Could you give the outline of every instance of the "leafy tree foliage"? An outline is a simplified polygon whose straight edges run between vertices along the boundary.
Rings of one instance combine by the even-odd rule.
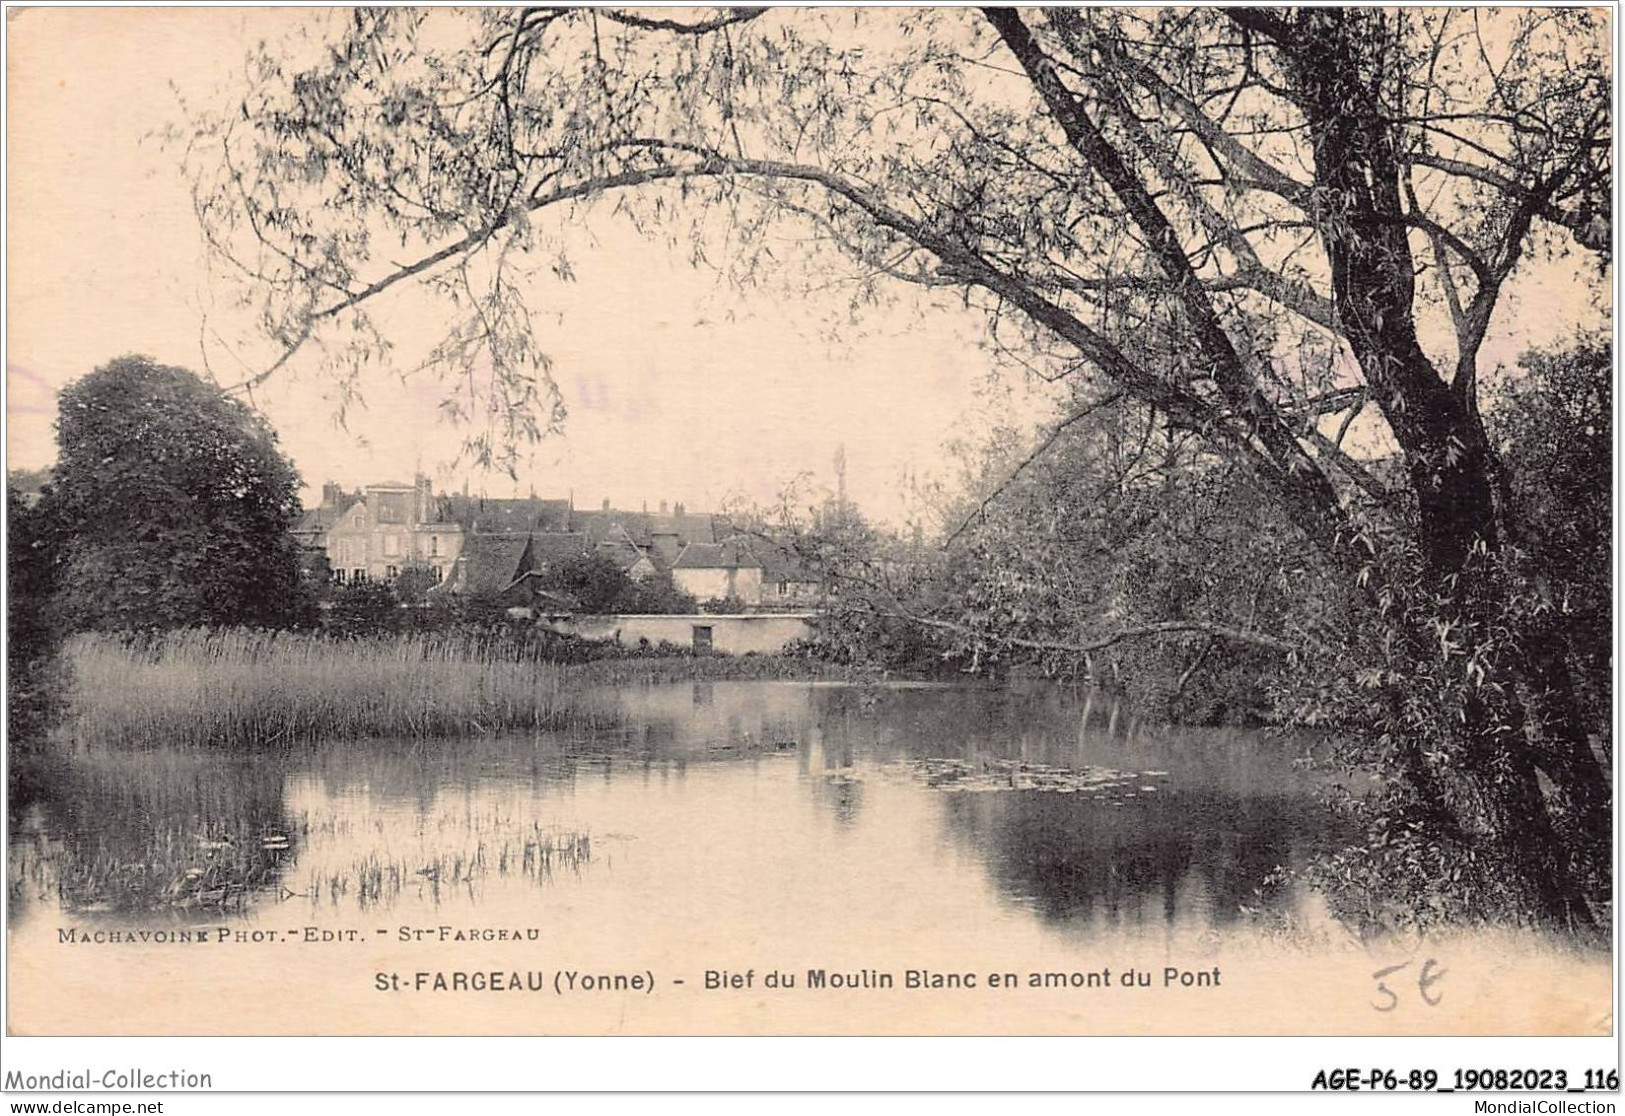
[[[331,590],[322,618],[324,630],[339,637],[372,636],[405,630],[409,625],[411,610],[402,609],[402,599],[394,586],[387,582],[363,579],[346,583]],[[437,618],[451,619],[454,614],[447,610],[444,614],[435,612]]]
[[[1108,399],[1105,406],[1070,408],[1071,421],[1012,477],[999,456],[971,489],[985,494],[968,516],[958,511],[947,551],[948,599],[983,606],[985,615],[961,617],[991,649],[1020,650],[1000,636],[1001,631],[1025,637],[1024,657],[1052,672],[1081,671],[1090,681],[1130,693],[1143,713],[1188,723],[1258,720],[1272,712],[1264,680],[1288,667],[1299,648],[1322,644],[1337,615],[1325,566],[1299,544],[1289,522],[1228,457],[1212,453],[1188,433],[1167,428],[1145,407]]]
[[[394,592],[401,602],[415,605],[424,603],[430,593],[440,582],[435,569],[426,563],[416,562],[408,562],[400,571],[393,582]]]
[[[1063,418],[1036,442],[1015,430],[995,431],[982,448],[966,447],[965,497],[953,496],[941,505],[944,527],[928,546],[875,531],[857,517],[815,516],[796,524],[802,557],[842,589],[833,606],[851,659],[881,655],[885,667],[920,669],[932,662],[971,672],[1039,671],[1125,692],[1143,714],[1188,723],[1263,720],[1275,714],[1268,678],[1303,666],[1301,648],[1333,638],[1348,610],[1324,564],[1297,542],[1290,523],[1226,457],[1205,451],[1201,440],[1162,425],[1153,412],[1114,395],[1088,403],[1072,399]]]
[[[697,602],[693,596],[677,587],[670,572],[662,570],[637,581],[630,581],[619,597],[617,611],[628,614],[690,614],[697,611]]]
[[[575,601],[581,611],[591,614],[606,614],[615,612],[622,595],[630,588],[631,582],[624,572],[607,556],[594,552],[568,557],[553,565],[541,582],[543,587],[562,594]]]
[[[1479,415],[1479,360],[1508,284],[1528,259],[1607,249],[1611,143],[1606,18],[1580,9],[1219,8],[871,11],[737,10],[659,18],[615,9],[358,10],[310,57],[264,52],[241,101],[186,136],[200,213],[211,241],[248,273],[266,322],[290,355],[319,333],[356,369],[385,348],[368,315],[374,299],[412,283],[445,300],[453,327],[430,361],[451,373],[453,412],[504,415],[499,443],[533,437],[560,418],[546,360],[527,325],[523,259],[572,273],[551,216],[605,200],[654,235],[687,240],[698,261],[726,235],[729,273],[747,284],[778,266],[774,237],[787,230],[850,260],[859,303],[891,297],[901,284],[956,289],[1010,363],[1132,400],[1168,438],[1192,438],[1289,526],[1277,541],[1326,573],[1353,611],[1330,640],[1224,626],[1226,643],[1292,655],[1325,692],[1298,704],[1306,721],[1336,723],[1388,789],[1372,809],[1369,848],[1430,850],[1362,862],[1414,878],[1450,862],[1451,909],[1589,929],[1605,918],[1611,794],[1591,746],[1564,628],[1550,622],[1516,552],[1526,514]],[[982,646],[1027,647],[1064,599],[972,579]],[[1154,569],[1165,614],[1069,646],[1217,632],[1176,568]],[[1352,415],[1370,411],[1398,453],[1398,469],[1382,477],[1343,450]],[[1257,540],[1232,532],[1224,553]]]
[[[938,554],[871,524],[855,506],[836,497],[809,501],[799,480],[782,493],[776,506],[769,508],[736,507],[729,511],[732,529],[792,558],[796,566],[822,583],[816,636],[797,646],[795,653],[838,663],[861,676],[882,676],[895,671],[914,676],[950,675],[979,666],[965,641],[966,628],[953,620],[957,604],[948,598]],[[716,611],[734,611],[723,602]]]
[[[20,743],[36,741],[62,706],[63,686],[55,656],[64,633],[59,610],[54,601],[57,539],[46,513],[33,494],[27,492],[10,477],[7,489],[7,726],[10,739]]]
[[[657,573],[641,582],[635,581],[608,556],[594,551],[567,558],[552,565],[541,580],[541,587],[573,601],[581,612],[589,614],[685,613],[695,611],[695,599],[675,588],[669,573]]]
[[[277,447],[275,434],[254,412],[190,372],[133,356],[116,360],[62,390],[58,426],[59,454],[51,490],[41,508],[58,540],[57,595],[66,623],[77,629],[126,630],[207,625],[281,626],[309,617],[310,601],[301,587],[296,547],[288,531],[299,511],[297,475]]]
[[[1608,498],[1613,480],[1612,413],[1613,353],[1606,337],[1581,337],[1573,346],[1524,354],[1519,372],[1506,377],[1488,419],[1491,437],[1499,444],[1521,575],[1540,598],[1550,622],[1564,628],[1588,710],[1585,719],[1591,726],[1608,724],[1612,694],[1612,516]]]

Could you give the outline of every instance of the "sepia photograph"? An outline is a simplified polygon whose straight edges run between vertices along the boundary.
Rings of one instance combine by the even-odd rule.
[[[1268,1089],[1360,1089],[1362,1080],[1270,1063],[1274,1039],[1591,1039],[1476,1061],[1390,1042],[1362,1087],[1417,1092],[1617,1092],[1614,866],[1614,8],[1140,6],[1052,7],[6,7],[5,1032],[9,1040],[565,1037],[1257,1038],[1228,1077]],[[60,1043],[7,1059],[7,1092],[273,1089],[270,1069],[66,1058]],[[1016,1088],[1216,1088],[1219,1076],[1050,1065]]]

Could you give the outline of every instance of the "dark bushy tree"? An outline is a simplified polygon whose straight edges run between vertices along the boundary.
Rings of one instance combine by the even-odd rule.
[[[541,580],[543,588],[573,600],[581,612],[592,614],[607,614],[619,611],[620,601],[631,585],[629,577],[608,557],[597,553],[585,553],[566,558],[552,565]]]
[[[297,474],[278,448],[274,431],[246,406],[184,369],[160,365],[145,357],[127,355],[68,386],[61,394],[58,424],[59,453],[52,488],[42,507],[60,541],[57,594],[66,623],[77,629],[126,630],[207,625],[284,626],[309,617],[309,594],[302,588],[296,546],[288,531],[300,511]]]
[[[55,654],[63,634],[60,613],[54,603],[56,538],[49,519],[38,502],[20,490],[13,479],[7,490],[7,727],[10,739],[18,744],[37,740],[58,710],[63,697]]]
[[[640,580],[630,580],[618,603],[617,612],[632,614],[693,614],[698,608],[695,598],[677,587],[669,571],[659,571]]]
[[[412,605],[420,605],[426,602],[429,594],[441,581],[436,570],[430,565],[420,562],[412,562],[403,567],[393,583],[394,592],[402,603]]]
[[[363,579],[338,586],[331,592],[322,618],[324,630],[335,635],[349,637],[381,635],[402,630],[408,624],[396,589],[390,583]]]
[[[1610,496],[1613,474],[1612,415],[1613,354],[1606,337],[1581,337],[1573,346],[1529,352],[1522,357],[1520,371],[1508,377],[1486,421],[1492,438],[1498,441],[1520,573],[1543,604],[1548,623],[1565,631],[1577,681],[1588,707],[1586,723],[1596,726],[1608,725],[1612,693],[1612,521]]]
[[[657,573],[641,581],[635,581],[608,556],[597,553],[585,553],[567,558],[551,566],[540,582],[544,589],[573,601],[581,612],[591,614],[685,613],[695,611],[695,599],[676,588],[668,572]]]

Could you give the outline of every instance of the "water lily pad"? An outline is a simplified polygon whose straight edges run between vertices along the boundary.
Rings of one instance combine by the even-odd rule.
[[[1147,776],[1108,768],[1082,767],[1061,767],[1010,759],[984,757],[978,761],[932,757],[913,761],[907,765],[915,776],[924,778],[926,785],[943,791],[966,792],[1016,791],[1066,794],[1117,795]],[[1134,792],[1126,792],[1121,797],[1134,797]]]

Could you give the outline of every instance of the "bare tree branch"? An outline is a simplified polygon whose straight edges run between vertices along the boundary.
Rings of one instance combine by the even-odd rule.
[[[1100,175],[1144,235],[1151,253],[1173,283],[1200,350],[1210,363],[1212,377],[1232,408],[1240,415],[1262,451],[1248,441],[1258,465],[1287,499],[1297,504],[1305,526],[1323,547],[1334,548],[1341,511],[1329,482],[1297,444],[1277,413],[1268,405],[1231,340],[1178,241],[1177,233],[1140,180],[1087,116],[1077,98],[1061,82],[1054,65],[1035,40],[1031,31],[1013,8],[989,8],[983,12],[1022,65],[1042,101],[1061,126],[1071,144]]]
[[[1406,156],[1406,161],[1414,165],[1428,167],[1455,176],[1468,178],[1493,187],[1511,198],[1534,203],[1534,212],[1549,221],[1571,229],[1581,228],[1587,218],[1579,212],[1566,212],[1540,195],[1538,188],[1531,188],[1493,170],[1460,160],[1453,159],[1427,152],[1417,152]]]
[[[1170,85],[1148,66],[1128,56],[1127,52],[1114,44],[1102,44],[1109,57],[1156,97],[1170,104],[1178,114],[1206,145],[1238,173],[1238,184],[1271,192],[1306,210],[1312,208],[1312,187],[1308,184],[1299,182],[1246,146],[1206,115],[1194,101]]]
[[[772,9],[766,8],[736,8],[726,9],[727,14],[692,24],[674,20],[636,15],[620,9],[604,8],[595,10],[605,18],[623,25],[646,31],[663,31],[689,35],[701,35],[757,19]]]

